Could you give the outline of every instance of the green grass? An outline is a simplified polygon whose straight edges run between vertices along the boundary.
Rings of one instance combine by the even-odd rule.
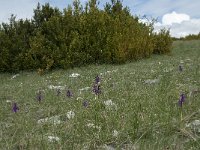
[[[117,149],[200,149],[200,133],[197,132],[198,126],[191,128],[185,126],[195,120],[200,120],[200,92],[192,93],[195,90],[200,90],[200,41],[178,41],[173,43],[173,50],[171,56],[155,55],[151,58],[121,65],[105,65],[97,66],[93,65],[85,67],[66,70],[56,70],[40,76],[35,72],[20,72],[16,78],[11,79],[14,74],[4,73],[0,74],[0,149],[77,149],[105,149],[109,147]],[[96,75],[100,75],[101,81],[100,82],[102,93],[97,97],[91,92]],[[50,122],[39,124],[37,120],[58,115],[61,122],[60,124],[54,124]],[[62,90],[60,95],[56,97],[56,91],[48,88],[49,85],[59,86],[65,86],[66,90]],[[186,94],[186,100],[183,104],[182,110],[178,105],[178,101],[181,93]],[[39,103],[36,99],[36,94],[38,90],[42,90],[43,100]],[[17,103],[19,110],[17,113],[12,112],[12,107],[13,101]],[[61,140],[52,142],[48,141],[48,136],[56,136]],[[73,94],[72,98],[66,97],[66,91],[68,88],[72,90]],[[68,119],[66,113],[72,110],[75,114],[74,118]],[[106,107],[104,102],[111,99],[114,105],[110,107]],[[80,77],[75,78],[68,77],[73,73],[79,73]],[[86,109],[83,105],[83,101],[88,101],[89,105]],[[91,87],[91,89],[80,92],[79,90],[86,87]],[[180,64],[184,67],[181,73],[178,68]],[[144,83],[156,79],[157,83]],[[93,127],[88,127],[88,123],[93,124]],[[119,133],[113,136],[114,131]]]

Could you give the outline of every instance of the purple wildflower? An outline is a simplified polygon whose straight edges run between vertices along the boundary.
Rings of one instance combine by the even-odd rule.
[[[179,71],[182,72],[183,70],[183,68],[180,64],[179,66]]]
[[[72,97],[73,95],[71,91],[69,90],[67,90],[66,96],[68,97]]]
[[[95,84],[99,84],[100,82],[100,77],[97,75],[95,78]]]
[[[178,102],[178,103],[181,108],[184,101],[185,103],[185,96],[186,95],[182,94],[181,93],[180,98]]]
[[[43,92],[39,91],[36,96],[36,98],[40,103],[43,98],[42,95],[42,93]]]
[[[17,103],[14,103],[13,106],[12,110],[14,110],[12,111],[16,113],[19,109],[19,106],[18,108]]]
[[[97,95],[101,93],[100,86],[101,85],[95,84],[94,84],[93,88],[93,92]]]
[[[89,104],[88,101],[84,101],[83,104],[84,107],[88,107]]]

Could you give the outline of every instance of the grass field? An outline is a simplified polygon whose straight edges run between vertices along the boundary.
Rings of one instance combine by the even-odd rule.
[[[188,149],[200,149],[200,48],[200,41],[178,41],[173,43],[173,50],[171,55],[155,55],[148,59],[138,61],[121,65],[103,65],[97,66],[93,65],[85,67],[66,70],[55,70],[40,76],[35,72],[21,72],[17,74],[0,73],[0,149],[4,150],[26,149],[37,150],[48,149],[53,150],[66,149],[103,149],[109,150],[120,149],[153,149],[172,149],[177,150]],[[99,82],[101,93],[97,95],[93,92],[93,86],[97,75],[101,78]],[[182,108],[178,103],[181,97],[182,93]],[[14,102],[18,106],[13,110]],[[70,77],[77,74],[77,77]]]

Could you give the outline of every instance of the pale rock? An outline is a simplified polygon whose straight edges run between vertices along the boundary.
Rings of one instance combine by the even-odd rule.
[[[14,75],[10,78],[13,79],[14,79],[18,76],[20,75],[18,74]]]
[[[66,112],[68,113],[66,114],[68,119],[73,119],[75,117],[75,113],[72,111],[68,111],[70,112]]]
[[[81,75],[77,73],[73,73],[68,77],[72,77],[75,78]]]
[[[58,115],[50,117],[49,117],[42,119],[38,120],[37,123],[39,124],[43,124],[48,123],[56,125],[61,123],[60,118],[60,116],[56,116]]]
[[[60,141],[60,138],[56,136],[48,136],[48,141],[51,142],[58,141],[56,142]]]

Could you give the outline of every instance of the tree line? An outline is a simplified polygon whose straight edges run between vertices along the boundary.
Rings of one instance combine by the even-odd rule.
[[[200,32],[197,34],[190,34],[184,37],[177,38],[173,37],[171,38],[174,40],[200,40]]]
[[[124,63],[126,62],[150,57],[153,53],[160,54],[169,53],[171,48],[172,40],[169,34],[169,31],[164,29],[157,33],[153,32],[153,23],[146,24],[139,22],[139,18],[131,14],[128,7],[123,7],[121,0],[111,0],[111,2],[105,4],[103,9],[99,9],[97,0],[91,0],[83,6],[79,0],[74,0],[73,4],[62,10],[62,11],[55,7],[56,8],[51,7],[49,3],[42,5],[38,4],[34,11],[32,19],[22,19],[16,20],[16,16],[12,15],[11,16],[8,23],[2,23],[0,26],[0,72],[10,72],[22,70],[31,70],[38,69],[47,70],[57,68],[61,68],[66,69],[91,64],[109,64]]]

